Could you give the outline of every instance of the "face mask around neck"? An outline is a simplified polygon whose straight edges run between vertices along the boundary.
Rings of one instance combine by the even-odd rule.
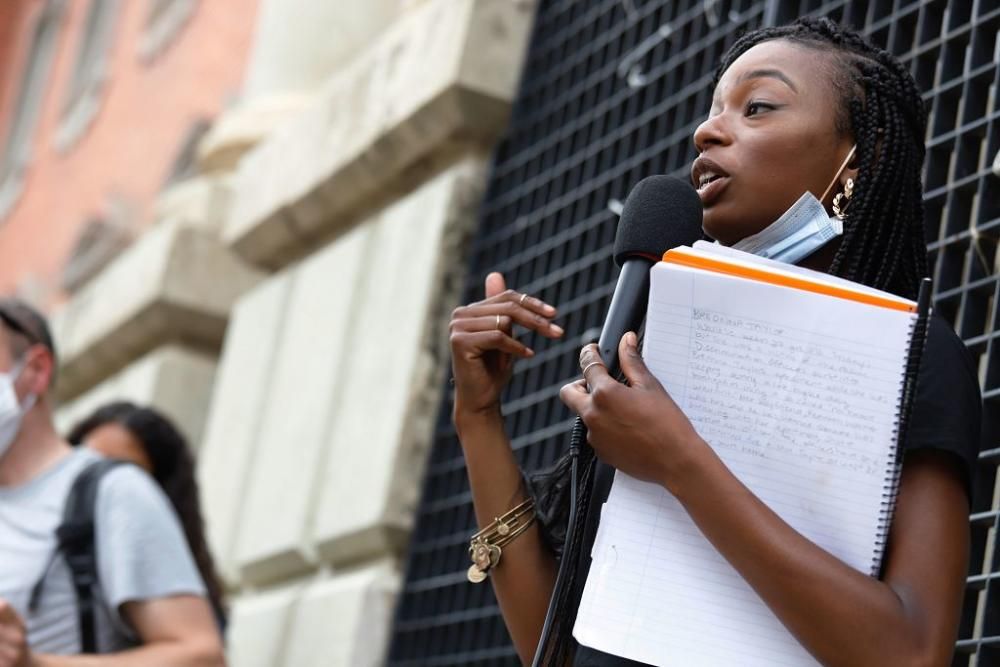
[[[19,433],[24,416],[35,404],[36,399],[35,395],[29,395],[25,398],[23,406],[18,400],[14,385],[24,367],[19,364],[8,373],[0,373],[0,459],[4,456]]]
[[[819,199],[807,191],[783,214],[773,223],[764,229],[733,244],[733,248],[785,263],[794,264],[814,253],[835,237],[843,234],[843,221],[833,216],[829,215]],[[852,148],[823,195],[824,198],[837,181],[844,169],[854,156],[855,148]]]
[[[731,246],[735,249],[783,262],[793,264],[811,255],[832,239],[843,232],[842,221],[834,217],[830,217],[821,203],[812,193],[806,192],[777,220],[762,231],[743,239]]]

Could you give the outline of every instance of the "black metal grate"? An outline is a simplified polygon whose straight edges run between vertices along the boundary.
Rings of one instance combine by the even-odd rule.
[[[553,460],[565,447],[571,420],[557,395],[562,384],[576,376],[578,347],[597,336],[617,275],[609,254],[617,219],[614,209],[638,180],[653,173],[685,174],[694,156],[690,135],[710,107],[712,73],[721,55],[741,32],[767,24],[780,24],[810,12],[859,27],[910,65],[930,108],[926,181],[926,221],[939,310],[953,323],[979,362],[987,419],[987,448],[981,456],[972,518],[973,544],[969,583],[954,664],[1000,664],[1000,554],[996,550],[1000,518],[995,490],[1000,449],[1000,322],[996,264],[1000,233],[1000,177],[990,172],[1000,145],[1000,112],[997,108],[999,0],[796,0],[541,0],[520,91],[507,135],[497,151],[472,253],[465,301],[481,298],[483,277],[490,270],[502,270],[510,284],[560,306],[560,323],[572,335],[557,343],[534,337],[528,341],[537,356],[518,365],[504,401],[508,427],[520,465],[530,470]],[[467,540],[475,525],[463,458],[450,421],[450,402],[442,406],[410,552],[388,660],[389,665],[518,665],[490,587],[467,584]]]

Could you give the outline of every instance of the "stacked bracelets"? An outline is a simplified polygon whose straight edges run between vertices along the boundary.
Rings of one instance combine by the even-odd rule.
[[[502,548],[506,546],[527,529],[535,521],[534,506],[534,499],[529,498],[500,517],[496,518],[490,525],[473,535],[470,541],[469,553],[473,563],[468,570],[467,575],[470,582],[479,583],[485,580],[490,569],[498,565],[502,552]]]

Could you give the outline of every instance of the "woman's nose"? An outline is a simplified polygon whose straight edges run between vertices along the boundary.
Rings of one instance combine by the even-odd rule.
[[[723,114],[719,113],[710,116],[697,127],[693,135],[693,139],[695,147],[698,153],[702,153],[710,146],[714,144],[722,145],[728,143],[730,140],[729,134],[725,126]]]

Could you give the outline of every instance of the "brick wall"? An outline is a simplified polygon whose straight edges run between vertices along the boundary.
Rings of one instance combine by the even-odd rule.
[[[65,151],[56,146],[69,82],[91,0],[67,0],[62,11],[54,61],[49,73],[44,100],[32,140],[32,158],[21,195],[0,222],[0,294],[29,286],[43,302],[58,302],[64,298],[58,287],[62,270],[87,220],[108,214],[109,207],[120,208],[135,236],[150,223],[153,204],[190,129],[199,118],[214,118],[238,94],[252,37],[256,0],[196,0],[191,16],[159,54],[149,60],[140,54],[149,3],[135,0],[119,1],[108,51],[108,77],[100,93],[96,117]],[[0,137],[5,136],[35,22],[45,2],[30,0],[7,0],[0,5],[0,62],[7,64],[0,77]]]

